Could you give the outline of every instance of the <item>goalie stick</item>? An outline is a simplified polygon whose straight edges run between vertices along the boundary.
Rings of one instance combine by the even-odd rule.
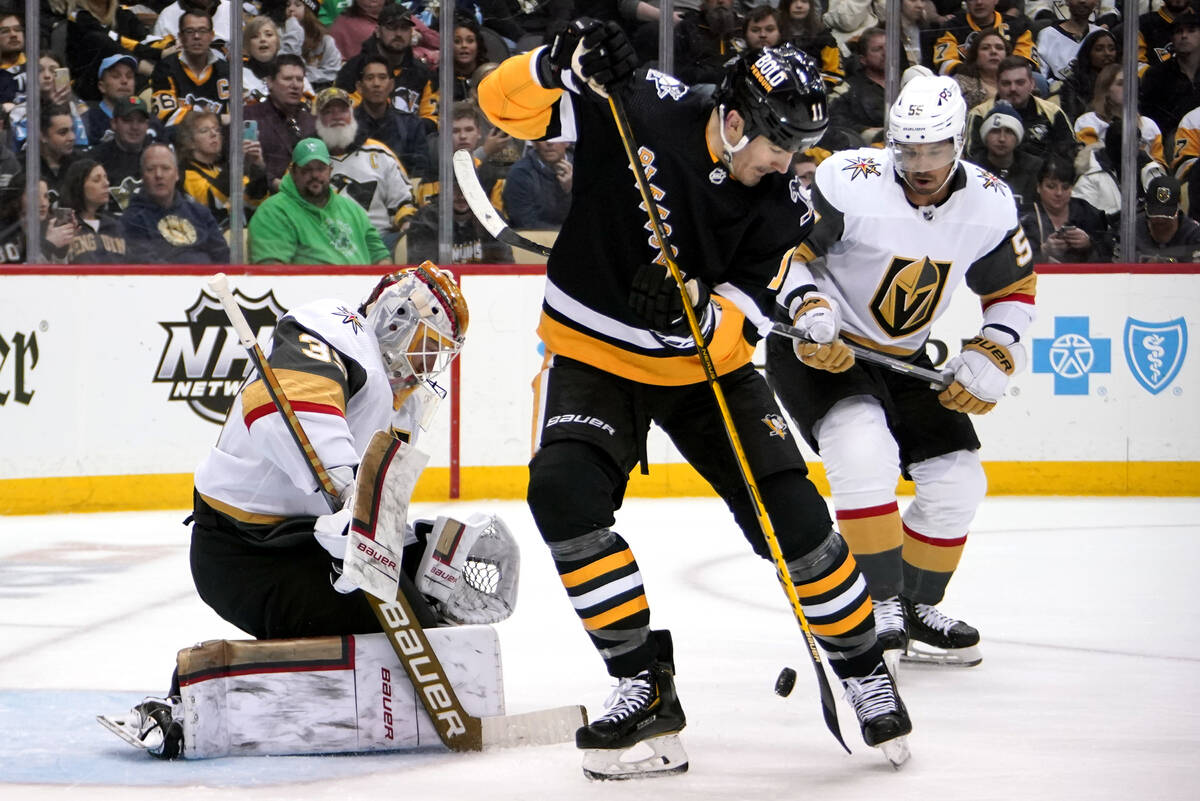
[[[587,722],[583,706],[565,706],[515,715],[476,717],[466,712],[403,591],[395,583],[380,597],[364,589],[364,594],[444,744],[453,751],[478,751],[484,748],[567,742],[573,738],[575,728]],[[208,287],[221,302],[242,346],[262,378],[273,403],[282,415],[293,440],[305,457],[306,464],[332,511],[337,511],[340,505],[337,492],[233,295],[224,273],[209,278]]]
[[[683,275],[673,256],[674,252],[663,226],[661,213],[650,189],[648,180],[637,152],[634,138],[624,107],[624,102],[615,90],[607,94],[610,109],[643,201],[643,205],[669,271],[682,298],[682,306],[701,364],[719,410],[726,434],[754,509],[757,521],[769,549],[780,585],[787,596],[802,632],[817,677],[824,720],[829,730],[844,749],[850,751],[841,734],[833,693],[813,634],[800,603],[798,595],[770,520],[764,509],[761,497],[739,437],[688,293]]]
[[[545,246],[521,236],[508,225],[491,203],[478,177],[470,150],[456,150],[453,156],[453,168],[457,182],[469,207],[476,218],[494,238],[506,244],[548,257],[551,250]]]

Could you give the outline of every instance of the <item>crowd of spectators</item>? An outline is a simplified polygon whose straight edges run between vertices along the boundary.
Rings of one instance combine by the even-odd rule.
[[[126,7],[115,0],[41,0],[36,83],[25,53],[27,28],[21,0],[0,0],[0,261],[23,261],[26,229],[39,231],[43,260],[77,263],[227,261],[232,197],[241,192],[249,260],[281,260],[280,253],[277,228],[253,221],[302,208],[324,220],[341,204],[315,203],[329,192],[360,208],[392,260],[402,261],[437,254],[439,129],[473,154],[485,190],[515,228],[553,231],[566,215],[572,177],[572,148],[565,143],[519,142],[490,127],[475,103],[477,84],[503,58],[549,42],[573,18],[585,15],[615,20],[625,27],[644,63],[657,61],[661,17],[656,0],[597,2],[482,0],[456,3],[451,54],[440,54],[440,5],[424,0],[175,0],[146,0]],[[1104,0],[899,0],[899,69],[918,64],[956,79],[970,107],[965,157],[1007,182],[1039,261],[1109,261],[1118,250],[1121,212],[1121,138],[1125,91],[1121,65],[1122,25],[1136,21],[1140,110],[1136,183],[1139,254],[1148,259],[1192,259],[1193,218],[1200,219],[1200,169],[1200,0],[1152,0],[1137,21],[1121,20],[1118,3]],[[874,0],[677,0],[672,25],[675,74],[689,84],[713,83],[733,52],[792,42],[817,62],[830,94],[830,130],[817,147],[797,155],[792,168],[803,177],[838,148],[885,145],[886,2]],[[511,261],[515,254],[476,223],[456,188],[453,197],[453,255],[459,261]],[[35,227],[24,222],[24,149],[32,138],[40,153],[40,219]],[[377,260],[375,239],[364,249],[298,247],[292,258]],[[230,97],[230,25],[242,24],[241,99]],[[42,110],[37,121],[27,118],[26,97],[36,84]],[[439,97],[441,69],[453,71],[453,97]],[[231,103],[241,102],[242,131],[229,131]],[[231,187],[230,156],[241,156],[241,187]],[[294,158],[303,142],[304,165]],[[1177,223],[1166,235],[1168,213]]]

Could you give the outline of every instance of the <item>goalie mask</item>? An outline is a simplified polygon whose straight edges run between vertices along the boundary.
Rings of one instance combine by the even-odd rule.
[[[745,121],[743,139],[735,145],[725,141],[723,125],[721,131],[727,164],[734,154],[760,134],[778,147],[791,152],[802,151],[814,145],[824,133],[828,122],[826,93],[819,69],[809,56],[789,44],[774,48],[752,49],[730,60],[726,65],[724,78],[714,97],[722,123],[728,110],[737,110]]]
[[[397,392],[431,381],[449,365],[458,354],[464,342],[469,316],[466,302],[451,274],[426,261],[417,267],[404,269],[384,276],[360,309],[378,340],[381,354],[393,391]]]

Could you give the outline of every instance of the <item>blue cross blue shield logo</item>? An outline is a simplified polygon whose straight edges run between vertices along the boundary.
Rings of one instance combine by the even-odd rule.
[[[1179,372],[1185,357],[1187,348],[1187,327],[1184,317],[1164,322],[1153,323],[1127,318],[1123,337],[1126,360],[1136,380],[1152,394],[1157,394],[1167,387]]]

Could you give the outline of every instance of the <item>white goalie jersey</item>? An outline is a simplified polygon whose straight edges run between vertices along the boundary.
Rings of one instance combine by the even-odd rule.
[[[814,289],[832,297],[839,304],[843,323],[842,337],[868,348],[905,356],[922,349],[933,323],[948,307],[952,294],[963,281],[980,297],[990,319],[1024,319],[1031,315],[1035,287],[1031,251],[1020,226],[1012,194],[1004,182],[982,168],[963,160],[951,178],[952,193],[939,205],[919,208],[908,202],[887,150],[867,148],[835,153],[818,166],[813,185],[813,204],[817,219],[808,239],[798,249],[778,297],[791,319],[804,293]],[[1024,330],[1026,322],[1012,327]]]
[[[431,398],[421,387],[396,404],[377,340],[359,313],[340,300],[325,299],[296,308],[281,319],[273,337],[268,359],[321,461],[336,477],[338,467],[355,468],[375,431],[386,430],[413,444]],[[326,514],[329,510],[304,458],[261,380],[255,374],[237,396],[216,443],[195,472],[195,488],[210,506],[244,523],[269,523],[287,516]]]

